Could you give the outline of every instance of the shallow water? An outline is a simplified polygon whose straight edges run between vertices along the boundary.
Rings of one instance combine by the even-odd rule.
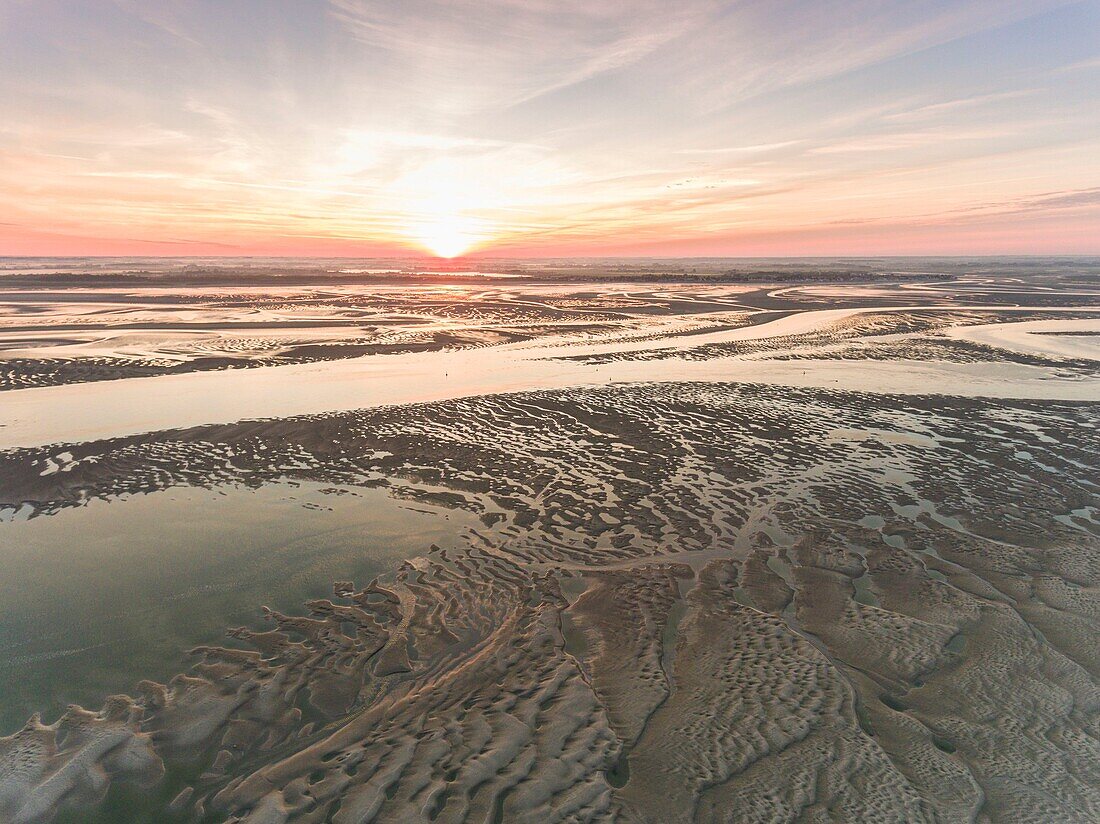
[[[956,363],[919,361],[772,361],[731,357],[689,361],[673,357],[661,360],[622,360],[596,365],[566,358],[697,346],[707,343],[743,341],[803,333],[855,314],[853,309],[803,313],[753,327],[658,341],[617,341],[570,345],[565,342],[513,344],[481,348],[369,356],[347,360],[64,385],[5,392],[0,405],[0,448],[83,441],[172,428],[434,401],[506,392],[653,381],[738,381],[901,394],[944,394],[975,397],[1092,400],[1100,396],[1100,375],[1064,377],[1042,367],[1008,363]],[[1066,321],[1046,322],[1044,330],[1096,328],[1098,321]],[[1055,335],[1028,335],[1035,345],[1064,346]],[[1010,337],[1015,323],[1003,323],[997,334]]]
[[[1056,320],[1036,321],[1007,324],[985,324],[946,330],[951,337],[1030,355],[1091,359],[1100,362],[1100,320],[1092,319],[1075,320]]]
[[[163,679],[184,668],[186,651],[199,643],[223,644],[225,627],[262,624],[260,605],[298,614],[305,599],[331,596],[332,581],[352,580],[361,585],[434,544],[452,547],[476,520],[465,512],[396,500],[383,489],[283,482],[255,489],[236,486],[207,489],[181,488],[87,504],[43,517],[0,523],[4,575],[0,576],[0,735],[19,728],[34,711],[43,711],[49,721],[69,703],[97,705],[112,692],[130,692],[141,678]]]

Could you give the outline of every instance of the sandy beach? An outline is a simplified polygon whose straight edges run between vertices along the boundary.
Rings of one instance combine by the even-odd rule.
[[[286,363],[261,346],[260,363],[157,373],[157,359],[188,364],[241,333],[239,326],[180,336],[140,294],[147,320],[117,327],[118,297],[57,305],[36,329],[8,315],[0,340],[21,339],[7,363],[45,375],[51,361],[95,360],[97,373],[58,369],[52,385],[0,391],[0,535],[7,557],[0,623],[0,684],[8,735],[0,740],[0,810],[19,809],[18,821],[48,820],[75,805],[101,805],[108,820],[716,820],[733,808],[767,821],[823,796],[844,820],[1040,820],[1040,809],[1083,822],[1096,810],[1098,754],[1088,731],[1100,700],[1094,646],[1100,506],[1095,481],[1100,315],[1087,288],[1069,287],[1034,306],[1005,305],[987,283],[981,295],[868,281],[848,301],[823,287],[633,284],[628,287],[448,287],[447,299],[307,291],[312,315],[355,314],[322,329],[333,348],[363,335],[362,311],[426,328],[423,351],[363,351]],[[302,331],[255,291],[231,309],[255,341],[301,341]],[[68,323],[78,304],[81,330],[48,328]]]

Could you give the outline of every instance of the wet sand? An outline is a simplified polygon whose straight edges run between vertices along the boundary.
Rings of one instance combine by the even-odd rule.
[[[775,320],[683,336],[682,323],[665,327],[665,337],[641,339],[621,334],[606,342],[559,335],[546,342],[507,343],[493,346],[358,357],[350,360],[263,368],[240,373],[200,372],[102,384],[75,384],[10,392],[0,412],[0,448],[119,436],[179,426],[423,402],[514,391],[674,380],[723,380],[910,394],[941,393],[979,396],[1087,400],[1100,396],[1100,377],[1087,363],[1085,372],[1068,376],[1054,370],[1069,351],[1076,359],[1097,363],[1100,352],[1087,341],[1028,335],[1028,353],[1051,357],[1052,364],[917,362],[903,358],[872,364],[814,359],[814,353],[833,338],[819,335],[866,313],[902,323],[921,310],[906,306],[883,309],[848,309],[797,312]],[[1100,330],[1100,318],[1014,322],[1013,315],[1032,310],[994,310],[964,306],[955,310],[979,318],[999,317],[1001,323],[949,326],[948,336],[989,345],[1018,340],[1027,330]],[[765,357],[721,357],[723,344],[778,341],[782,351],[811,348],[796,363]],[[1047,314],[1081,315],[1080,307],[1045,308]],[[873,332],[875,341],[894,340],[889,328]],[[693,354],[714,346],[715,355],[696,360]]]
[[[105,546],[91,525],[112,507],[142,506],[156,517],[164,500],[236,489],[237,521],[281,527],[263,498],[299,484],[289,517],[330,489],[370,496],[373,518],[356,505],[343,509],[339,542],[324,534],[324,513],[302,512],[300,548],[240,555],[179,536],[162,544],[179,570],[206,551],[245,576],[250,566],[272,577],[300,557],[353,559],[356,545],[377,569],[331,574],[304,607],[259,611],[263,577],[228,598],[243,611],[223,642],[200,639],[191,667],[170,678],[154,667],[119,695],[32,720],[0,742],[0,819],[32,823],[63,814],[96,821],[790,821],[1094,821],[1100,813],[1100,666],[1094,643],[1100,624],[1100,489],[1096,481],[1100,370],[1088,343],[1046,332],[1090,332],[1100,315],[1087,296],[1051,295],[1037,306],[1006,307],[936,283],[933,302],[897,303],[908,284],[861,285],[858,305],[796,306],[764,319],[709,286],[693,296],[706,312],[684,313],[692,287],[650,287],[643,302],[554,287],[557,299],[622,315],[599,329],[566,329],[549,322],[523,340],[420,353],[11,390],[1,394],[0,535],[26,561],[11,586],[26,602],[0,629],[22,637],[36,597],[44,604],[40,624],[70,636],[54,606],[104,590],[104,602],[125,612],[128,596],[107,587],[123,563],[138,583],[154,571],[157,552]],[[453,513],[451,544],[414,548],[381,526],[396,505],[434,525]],[[150,587],[151,628],[171,615]],[[829,287],[812,286],[814,298],[843,303]],[[43,587],[65,583],[51,603]]]

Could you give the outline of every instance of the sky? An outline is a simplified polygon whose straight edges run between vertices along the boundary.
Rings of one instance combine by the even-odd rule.
[[[947,254],[1100,254],[1100,0],[1076,3],[1009,0],[400,0],[0,0],[0,255],[697,256]]]

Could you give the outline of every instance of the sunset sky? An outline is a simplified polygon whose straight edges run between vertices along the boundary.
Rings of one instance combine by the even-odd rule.
[[[768,1],[430,0],[0,0],[0,255],[245,255],[738,255],[1100,253],[1100,4],[1007,0],[776,0]]]

